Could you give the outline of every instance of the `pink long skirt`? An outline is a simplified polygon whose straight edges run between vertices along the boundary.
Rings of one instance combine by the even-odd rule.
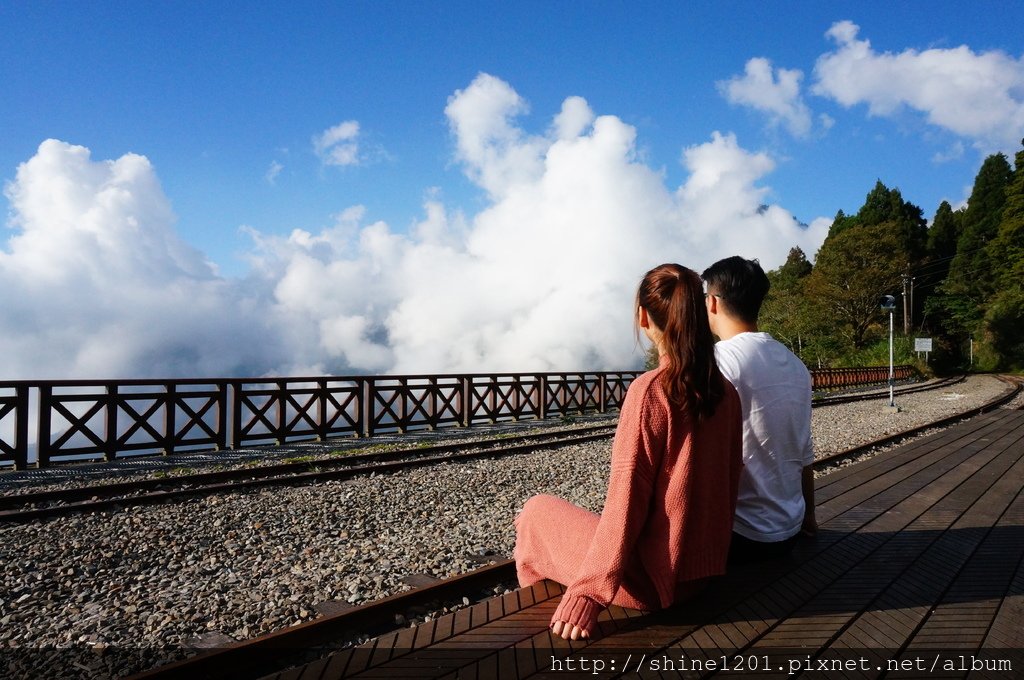
[[[529,499],[515,521],[516,537],[514,555],[520,587],[527,587],[543,579],[548,579],[567,586],[574,582],[577,572],[586,556],[601,517],[555,496],[539,495]],[[627,566],[623,581],[613,598],[612,604],[633,609],[652,610],[660,608],[656,591],[635,555]]]

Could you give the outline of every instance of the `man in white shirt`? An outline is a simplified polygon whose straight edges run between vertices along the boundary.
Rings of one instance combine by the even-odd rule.
[[[741,475],[730,558],[733,563],[775,558],[788,554],[801,533],[813,537],[817,529],[814,508],[811,429],[811,378],[804,364],[787,348],[769,335],[758,331],[757,316],[770,284],[758,262],[734,256],[715,263],[701,274],[706,287],[706,304],[711,330],[721,340],[715,344],[716,358],[720,369],[738,390],[743,414],[743,451],[744,469]]]

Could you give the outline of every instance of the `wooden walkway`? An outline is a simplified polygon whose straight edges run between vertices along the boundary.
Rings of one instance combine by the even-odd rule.
[[[732,570],[695,601],[652,615],[614,607],[603,613],[600,635],[588,643],[568,643],[551,637],[547,627],[562,590],[550,581],[514,592],[271,677],[277,680],[313,680],[335,678],[510,678],[619,677],[683,678],[747,676],[789,678],[1024,678],[1024,411],[999,410],[817,479],[819,538],[800,544],[791,558]]]

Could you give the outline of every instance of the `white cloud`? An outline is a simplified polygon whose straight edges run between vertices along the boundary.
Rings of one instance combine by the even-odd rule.
[[[446,109],[461,167],[492,198],[486,208],[469,217],[447,209],[434,194],[427,197],[422,220],[402,235],[385,223],[369,221],[361,205],[345,209],[326,229],[271,236],[251,230],[250,272],[241,280],[218,278],[202,256],[177,239],[168,202],[148,160],[131,154],[114,161],[92,161],[86,149],[51,140],[44,143],[7,187],[16,231],[0,255],[0,284],[10,300],[0,307],[0,374],[14,377],[149,376],[172,375],[569,370],[631,368],[641,361],[632,332],[632,299],[642,272],[664,261],[677,261],[699,271],[720,257],[736,254],[759,258],[767,268],[780,265],[793,245],[815,253],[830,220],[817,220],[806,230],[781,206],[768,206],[770,189],[760,183],[775,165],[767,155],[744,150],[733,135],[715,133],[708,142],[684,149],[682,159],[689,176],[680,187],[667,187],[662,173],[637,160],[635,129],[615,116],[595,116],[583,99],[570,96],[540,134],[527,133],[516,121],[527,105],[507,83],[484,74],[450,98]]]
[[[0,375],[12,378],[116,377],[231,373],[277,360],[282,350],[271,339],[264,343],[244,340],[264,335],[264,319],[243,287],[220,280],[203,255],[180,240],[173,227],[174,217],[151,164],[142,156],[129,153],[114,161],[93,161],[87,148],[47,139],[32,158],[19,166],[15,179],[4,188],[11,208],[10,226],[17,230],[0,251],[0,290],[4,291],[0,314]]]
[[[526,103],[506,82],[487,74],[480,74],[466,89],[457,91],[449,99],[445,112],[457,143],[456,158],[464,163],[468,176],[496,198],[515,185],[535,182],[542,172],[544,150],[548,144],[543,138],[531,138],[513,124],[514,117],[528,111]],[[570,130],[573,125],[565,121],[563,126]],[[564,121],[572,120],[563,116]]]
[[[933,155],[932,161],[936,163],[944,163],[962,158],[965,150],[962,142],[956,140],[945,152],[938,152]]]
[[[817,94],[833,98],[845,107],[865,103],[872,116],[891,116],[906,106],[924,114],[928,122],[970,140],[981,150],[1015,148],[1024,132],[1024,59],[1016,59],[1000,51],[976,53],[966,46],[947,49],[905,50],[899,53],[876,52],[867,39],[858,39],[859,27],[848,20],[833,24],[826,35],[835,41],[838,48],[818,58],[814,71],[816,82],[812,90]]]
[[[281,163],[275,160],[276,161],[272,161],[265,174],[265,181],[271,185],[276,185],[276,180],[284,167]]]
[[[313,138],[314,151],[325,165],[347,166],[359,164],[359,145],[358,141],[360,129],[358,121],[349,120],[329,128]]]
[[[770,125],[784,125],[790,133],[797,137],[804,137],[808,135],[812,126],[811,114],[801,95],[800,86],[803,74],[800,70],[792,70],[780,68],[774,70],[770,61],[764,58],[752,58],[746,63],[744,74],[717,83],[718,88],[730,103],[748,106],[769,115]]]

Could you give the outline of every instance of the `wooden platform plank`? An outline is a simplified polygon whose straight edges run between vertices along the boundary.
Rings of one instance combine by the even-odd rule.
[[[323,680],[331,680],[344,677],[350,660],[355,650],[350,648],[331,654],[328,658],[328,663],[322,674]]]
[[[397,633],[392,647],[397,650],[412,650],[417,632],[418,632],[416,626],[410,626],[403,629]]]
[[[456,612],[454,617],[453,634],[456,635],[466,631],[471,627],[471,613],[469,609],[461,609]]]
[[[437,620],[431,620],[415,626],[417,631],[413,644],[413,649],[420,649],[429,646],[435,642],[435,638],[434,634],[437,624]]]
[[[877,600],[872,610],[864,613],[845,630],[830,648],[845,649],[861,644],[879,630],[887,630],[891,635],[881,646],[897,659],[916,658],[914,651],[925,649],[952,649],[977,646],[988,623],[977,623],[979,613],[987,607],[974,602],[933,609],[928,604],[939,601],[945,587],[947,597],[958,592],[958,584],[971,583],[972,590],[978,587],[978,574],[971,572],[971,565],[983,564],[987,576],[992,570],[988,559],[994,547],[983,542],[988,532],[973,530],[977,525],[993,525],[1007,506],[1015,503],[1014,497],[1024,476],[1024,461],[1019,450],[1014,452],[1011,440],[1002,442],[1003,460],[994,462],[982,469],[960,488],[960,503],[967,502],[969,506],[928,548]],[[933,520],[936,515],[947,521],[956,514],[951,507],[955,496],[951,494],[947,503],[937,505],[932,520],[917,523],[932,532],[939,522]],[[926,604],[913,608],[912,612],[902,606],[910,596]],[[938,621],[939,625],[929,628],[928,620]],[[958,618],[956,629],[947,625]],[[900,612],[899,618],[889,616],[890,612]],[[931,619],[937,611],[940,618]],[[894,656],[902,649],[903,655]]]
[[[894,451],[862,460],[853,465],[833,470],[827,475],[816,479],[816,499],[831,500],[841,493],[854,489],[871,479],[890,475],[896,470],[923,456],[940,454],[944,448],[949,452],[960,449],[984,436],[985,432],[978,432],[990,429],[1004,417],[997,411],[972,420],[955,428],[951,428],[922,438],[905,445]]]
[[[369,641],[354,648],[346,669],[346,673],[353,674],[360,672],[366,669],[370,660],[373,656],[376,645],[376,640],[369,640]]]
[[[301,673],[297,676],[297,680],[320,680],[325,670],[329,663],[329,657],[324,657],[308,664],[303,668]]]
[[[833,654],[844,659],[864,650],[872,664],[902,663],[939,647],[979,654],[998,647],[1019,657],[1024,641],[1024,515],[1024,413],[1002,409],[819,478],[819,540],[799,544],[790,558],[734,570],[691,602],[652,615],[613,607],[602,614],[599,639],[571,644],[551,635],[546,626],[565,588],[546,581],[461,610],[423,626],[401,632],[363,654],[376,661],[331,677],[566,678],[565,662],[584,659],[622,661],[633,651],[708,662],[737,651],[786,666],[796,649],[813,662]],[[747,677],[748,671],[681,671],[641,672],[640,677]],[[842,667],[827,677],[878,678],[878,670]],[[952,676],[977,680],[1010,676],[985,669],[952,672]],[[309,664],[304,672],[326,677],[334,656],[319,665]],[[886,670],[886,678],[925,677],[919,670]],[[758,678],[792,677],[775,667]],[[928,678],[948,677],[940,668]],[[814,667],[803,674],[815,677]]]
[[[501,596],[503,614],[508,615],[521,609],[518,596],[517,591],[511,591]]]
[[[931,468],[933,473],[939,469],[943,474],[955,471],[952,479],[947,479],[942,492],[947,494],[956,488],[963,479],[965,470],[969,470],[971,466],[965,468],[961,465],[947,461],[936,468],[936,465],[948,456],[943,456],[930,462],[928,466],[919,469],[924,472]],[[782,644],[795,642],[799,640],[799,636],[788,634],[782,631],[769,634],[765,639],[773,644]],[[923,502],[927,505],[927,502],[939,496],[934,495],[913,495],[901,503],[905,506],[910,505],[921,506]],[[832,608],[844,602],[850,603],[856,600],[856,591],[852,594],[844,592],[830,602],[828,608]],[[912,548],[912,544],[911,545],[897,546],[896,554],[905,553],[905,548]],[[901,513],[887,513],[891,516],[886,518],[887,523],[893,523],[892,515]],[[893,526],[884,528],[901,528],[897,520]],[[913,510],[921,514],[920,507]],[[921,542],[915,542],[920,549]],[[839,554],[839,551],[833,550],[834,554]],[[863,544],[858,548],[863,549]],[[906,514],[906,507],[903,512]],[[883,563],[887,560],[883,559]]]

